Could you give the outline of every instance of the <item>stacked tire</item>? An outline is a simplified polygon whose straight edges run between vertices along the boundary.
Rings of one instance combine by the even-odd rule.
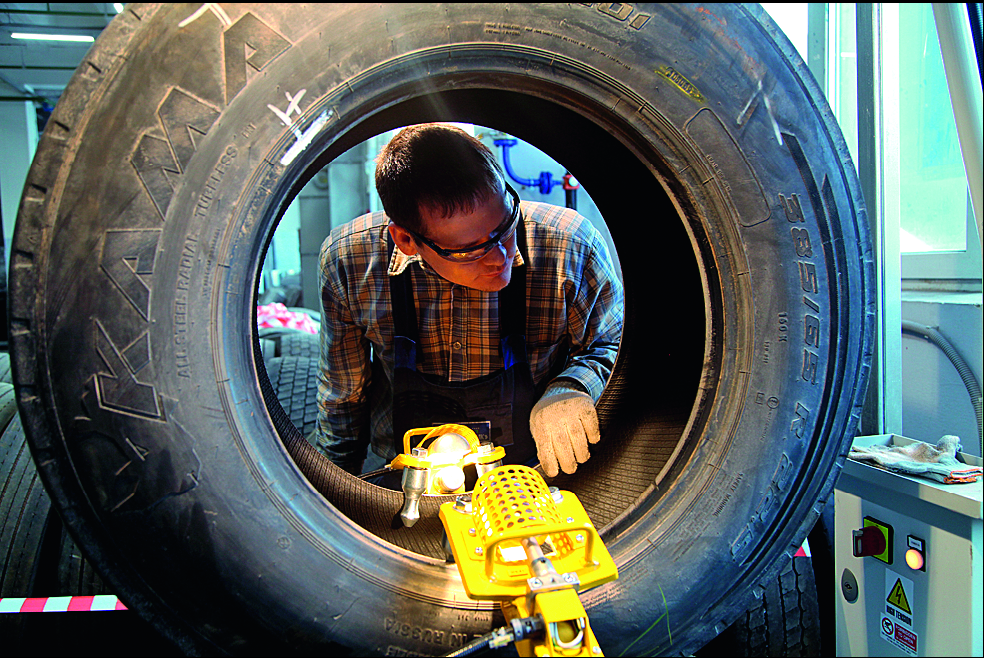
[[[17,414],[14,388],[9,382],[8,355],[0,352],[0,408],[0,573],[0,598],[12,599],[102,595],[111,593],[67,532],[42,485],[26,442],[20,419]],[[150,655],[164,655],[174,651],[173,646],[137,615],[126,612],[105,612],[101,613],[10,613],[0,615],[0,631],[5,655],[76,655],[97,646],[101,655],[130,656],[136,639]]]
[[[267,378],[279,404],[294,427],[305,437],[310,437],[316,426],[318,412],[317,397],[320,345],[319,336],[297,330],[284,329],[270,331],[260,330],[261,350]]]

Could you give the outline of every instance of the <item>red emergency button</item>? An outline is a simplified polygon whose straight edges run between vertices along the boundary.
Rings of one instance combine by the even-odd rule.
[[[892,564],[892,553],[893,531],[891,526],[870,517],[865,517],[863,529],[853,531],[853,553],[855,557],[874,557],[888,564]]]
[[[880,529],[874,526],[870,526],[862,529],[853,531],[853,553],[855,557],[862,557],[878,555],[884,552],[886,547],[885,537]]]

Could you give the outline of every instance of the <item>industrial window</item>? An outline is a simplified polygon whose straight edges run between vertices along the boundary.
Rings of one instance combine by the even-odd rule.
[[[886,256],[901,258],[902,288],[930,287],[940,290],[980,290],[981,252],[932,6],[928,3],[877,4],[877,49],[857,47],[857,5],[845,3],[766,3],[762,4],[803,57],[822,86],[843,133],[854,162],[858,167],[858,55],[874,57],[882,92],[875,108],[882,156],[878,172],[884,225]],[[866,198],[870,214],[875,217],[879,200]]]

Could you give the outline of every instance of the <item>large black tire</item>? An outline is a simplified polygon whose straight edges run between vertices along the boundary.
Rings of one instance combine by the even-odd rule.
[[[20,408],[43,479],[69,530],[119,596],[189,652],[325,651],[335,643],[362,653],[442,653],[502,622],[495,605],[468,601],[454,567],[441,560],[439,523],[430,515],[408,531],[392,527],[402,496],[356,480],[318,457],[285,416],[267,382],[253,324],[256,273],[280,207],[324,164],[370,135],[423,120],[469,121],[520,136],[554,156],[584,184],[606,219],[623,268],[626,321],[615,372],[598,406],[604,439],[576,474],[553,482],[579,495],[619,566],[620,579],[582,595],[601,645],[611,654],[690,653],[700,648],[750,606],[754,588],[773,580],[813,525],[845,458],[863,399],[872,331],[871,252],[859,187],[846,148],[818,87],[789,43],[758,6],[506,5],[224,5],[193,15],[195,5],[133,5],[114,19],[88,54],[47,124],[22,198],[10,269],[11,342]],[[270,107],[289,113],[297,127],[288,128]]]

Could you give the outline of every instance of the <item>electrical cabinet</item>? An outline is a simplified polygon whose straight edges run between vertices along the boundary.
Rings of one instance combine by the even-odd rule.
[[[864,463],[848,460],[835,489],[834,575],[836,626],[836,652],[838,656],[982,656],[984,629],[984,574],[982,570],[982,478],[973,483],[947,485],[923,478],[901,475]],[[909,445],[913,440],[893,435],[855,438],[854,446],[889,445]],[[966,464],[980,466],[980,458],[960,453]]]

